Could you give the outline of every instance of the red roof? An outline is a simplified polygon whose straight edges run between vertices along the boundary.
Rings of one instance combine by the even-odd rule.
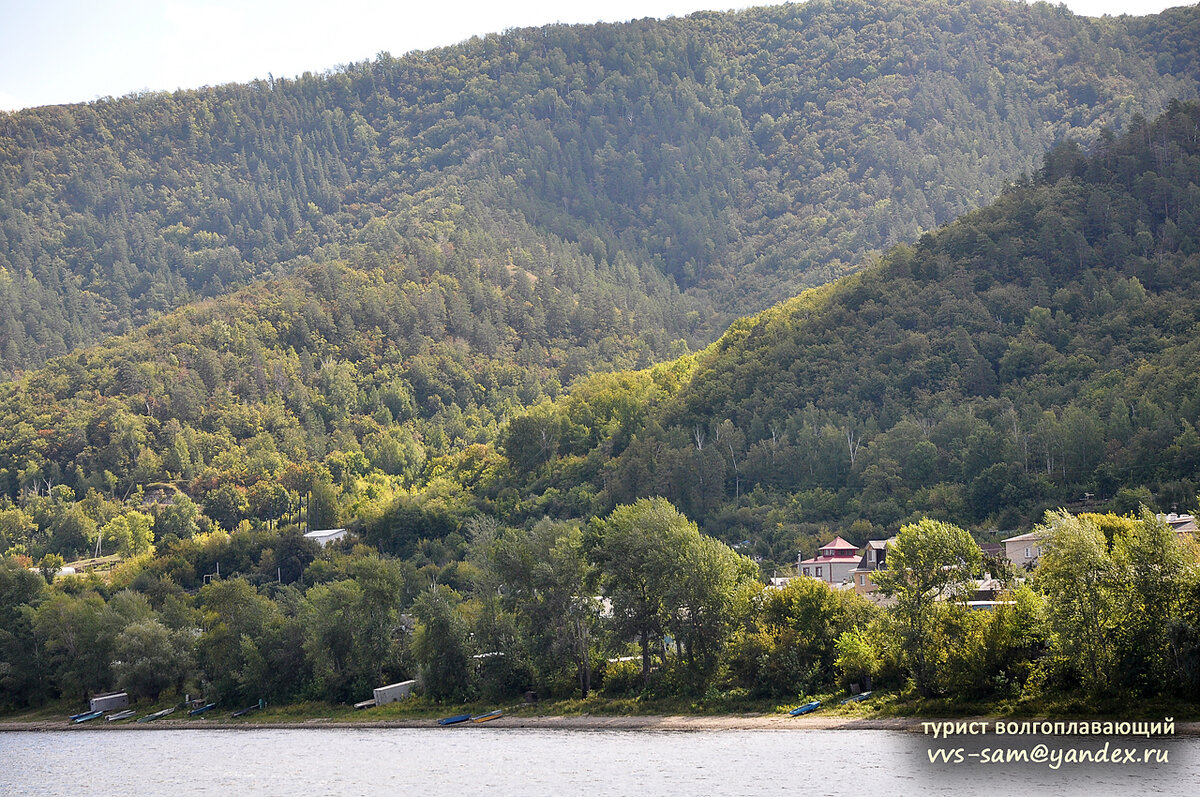
[[[849,563],[856,563],[861,559],[857,553],[859,547],[852,545],[839,536],[827,544],[819,546],[816,558],[802,560],[799,564]],[[833,555],[822,556],[821,551],[834,550]]]
[[[819,549],[829,549],[833,548],[842,549],[849,549],[855,551],[857,551],[859,547],[849,543],[839,536],[836,536],[834,540],[829,543],[819,546]]]

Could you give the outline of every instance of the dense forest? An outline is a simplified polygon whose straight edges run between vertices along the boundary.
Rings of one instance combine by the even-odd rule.
[[[9,375],[149,322],[163,313],[262,279],[298,273],[309,260],[342,262],[362,270],[395,258],[393,244],[379,233],[397,219],[436,227],[446,206],[467,206],[457,224],[488,254],[570,250],[568,258],[593,260],[592,292],[578,284],[561,285],[569,300],[604,308],[606,291],[630,292],[672,312],[635,321],[657,333],[648,344],[659,359],[676,340],[706,345],[732,320],[854,269],[870,254],[907,240],[993,198],[1005,182],[1034,169],[1042,152],[1061,138],[1095,141],[1106,124],[1120,131],[1136,113],[1155,116],[1170,99],[1197,96],[1200,13],[1186,7],[1143,18],[1083,19],[1058,6],[991,0],[868,3],[818,0],[801,4],[615,25],[553,26],[476,38],[457,46],[357,64],[323,74],[0,114],[0,370]],[[646,277],[631,289],[623,276],[630,268]]]
[[[578,510],[602,512],[641,495],[665,495],[708,531],[731,542],[745,540],[767,561],[787,562],[798,545],[812,549],[833,526],[857,544],[926,515],[984,530],[1014,528],[1036,521],[1045,509],[1089,502],[1128,513],[1143,504],[1164,510],[1195,510],[1200,461],[1197,324],[1200,319],[1200,107],[1176,103],[1155,123],[1136,120],[1124,137],[1103,136],[1087,157],[1071,142],[1053,149],[1036,177],[1010,186],[994,204],[891,252],[857,275],[808,292],[734,326],[706,351],[655,371],[593,377],[565,396],[513,421],[501,440],[530,515]],[[655,379],[657,371],[677,374],[669,385]]]

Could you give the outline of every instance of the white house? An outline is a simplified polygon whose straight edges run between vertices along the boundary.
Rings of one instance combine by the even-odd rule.
[[[1049,535],[1043,531],[1035,531],[1002,540],[1006,558],[1018,568],[1032,569],[1041,553],[1043,544]]]

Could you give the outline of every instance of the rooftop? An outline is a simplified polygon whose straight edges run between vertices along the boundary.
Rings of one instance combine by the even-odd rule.
[[[1043,540],[1048,538],[1049,534],[1044,531],[1035,531],[1024,534],[1004,539],[1002,542],[1006,543],[1011,542],[1017,542],[1038,541]]]
[[[831,549],[845,549],[857,551],[858,547],[846,541],[838,535],[834,540],[818,547],[820,550]]]
[[[342,528],[337,529],[331,529],[315,530],[305,533],[304,537],[311,539],[319,539],[345,533],[346,529]]]

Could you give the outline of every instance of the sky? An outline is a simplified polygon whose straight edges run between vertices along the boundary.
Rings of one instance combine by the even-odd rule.
[[[43,105],[77,102],[147,90],[171,90],[296,75],[306,71],[321,72],[348,63],[368,60],[384,50],[397,57],[407,52],[454,44],[475,35],[553,23],[614,22],[646,17],[682,16],[701,9],[719,10],[771,4],[772,0],[509,0],[297,0],[0,0],[0,111]],[[1166,7],[1188,4],[1187,0],[1066,0],[1068,8],[1085,15],[1154,13]]]

